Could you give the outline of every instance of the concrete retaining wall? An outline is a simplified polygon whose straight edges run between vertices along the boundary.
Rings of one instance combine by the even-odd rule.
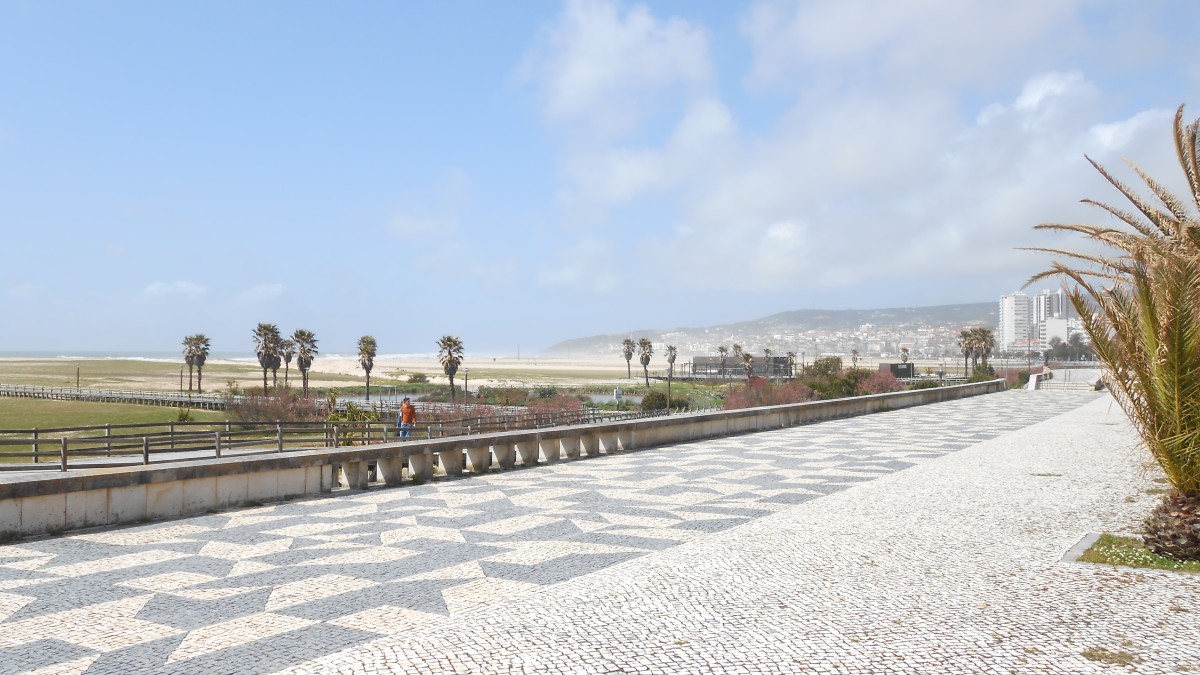
[[[46,475],[22,475],[0,485],[0,537],[49,533],[94,526],[128,523],[202,513],[215,509],[331,492],[335,468],[340,466],[343,482],[354,489],[366,489],[368,462],[378,462],[380,480],[390,486],[433,477],[435,466],[450,476],[593,456],[786,427],[934,403],[1004,390],[1003,380],[991,382],[806,403],[595,424],[334,449],[299,450],[264,456],[199,460],[169,464],[84,470]]]

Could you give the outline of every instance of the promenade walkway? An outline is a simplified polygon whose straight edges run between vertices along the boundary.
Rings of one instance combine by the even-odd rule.
[[[1169,672],[1200,668],[1200,577],[1064,563],[1059,559],[1085,532],[1132,527],[1153,504],[1151,477],[1123,416],[1107,396],[1086,392],[1015,391],[852,419],[398,489],[374,490],[141,526],[0,546],[0,670],[103,673],[336,672],[945,672]],[[1130,660],[1126,668],[1085,657]]]

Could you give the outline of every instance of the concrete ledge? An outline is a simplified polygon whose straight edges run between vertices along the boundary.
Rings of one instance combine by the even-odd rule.
[[[459,438],[402,442],[334,449],[323,448],[262,455],[184,461],[179,463],[94,469],[25,477],[17,481],[0,483],[0,536],[44,533],[89,526],[135,522],[141,519],[177,517],[247,503],[326,493],[332,489],[333,467],[340,464],[352,488],[367,489],[367,463],[379,462],[387,485],[400,484],[404,465],[417,480],[428,480],[439,463],[448,475],[462,475],[465,453],[474,472],[486,471],[493,451],[500,469],[510,468],[519,454],[522,465],[549,462],[779,428],[934,403],[1004,390],[1003,380],[991,382],[779,406],[691,414],[549,429],[503,432]]]

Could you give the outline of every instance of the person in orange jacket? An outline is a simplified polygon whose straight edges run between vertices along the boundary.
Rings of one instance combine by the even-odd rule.
[[[400,438],[407,438],[411,436],[411,432],[416,420],[416,410],[409,397],[405,397],[402,401],[398,418],[398,425],[400,429]]]

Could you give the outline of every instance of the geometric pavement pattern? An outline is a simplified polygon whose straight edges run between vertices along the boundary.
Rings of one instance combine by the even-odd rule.
[[[1008,392],[804,426],[400,487],[337,492],[327,497],[0,546],[0,663],[4,672],[69,673],[154,673],[271,672],[374,639],[512,598],[760,517],[938,457],[1061,414],[1096,398],[1095,392]]]

